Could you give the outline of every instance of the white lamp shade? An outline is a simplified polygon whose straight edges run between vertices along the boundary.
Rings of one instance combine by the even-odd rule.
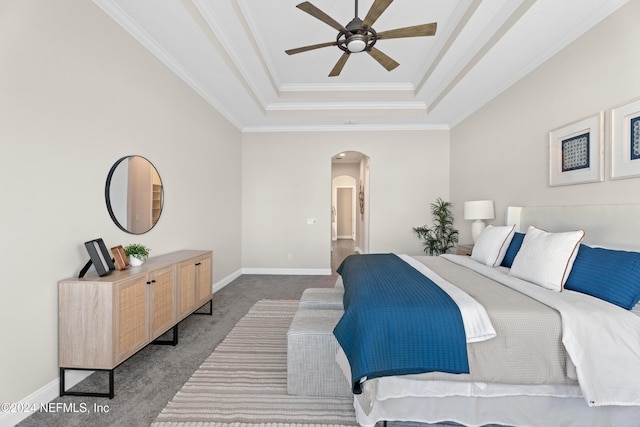
[[[477,201],[470,201],[464,202],[464,220],[476,220],[495,219],[494,204],[492,200],[479,200]]]

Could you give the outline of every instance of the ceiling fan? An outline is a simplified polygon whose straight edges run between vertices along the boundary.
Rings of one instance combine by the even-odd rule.
[[[329,77],[339,76],[351,53],[366,52],[386,69],[390,71],[396,68],[400,64],[373,46],[378,40],[385,39],[425,36],[433,36],[436,31],[437,23],[431,23],[406,27],[381,32],[377,32],[371,27],[375,22],[394,0],[375,0],[363,21],[358,16],[358,0],[355,0],[355,17],[345,27],[308,1],[298,4],[296,7],[316,18],[339,31],[335,41],[306,46],[284,51],[290,55],[330,46],[336,46],[342,50],[343,54],[329,74]]]

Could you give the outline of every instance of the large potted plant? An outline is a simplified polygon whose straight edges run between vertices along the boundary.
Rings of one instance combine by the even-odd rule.
[[[433,225],[430,227],[425,226],[419,227],[414,227],[413,231],[417,234],[423,245],[425,253],[432,255],[440,255],[446,253],[455,246],[458,241],[458,231],[453,226],[454,219],[451,211],[452,207],[451,203],[438,198],[435,203],[431,203],[431,213],[433,217]]]

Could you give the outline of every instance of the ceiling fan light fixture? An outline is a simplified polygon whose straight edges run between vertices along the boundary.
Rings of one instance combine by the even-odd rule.
[[[389,72],[401,65],[390,57],[374,47],[379,38],[388,39],[427,36],[435,35],[437,23],[409,26],[386,31],[379,34],[372,27],[381,15],[394,0],[374,0],[364,20],[358,18],[358,0],[354,0],[355,4],[355,16],[348,25],[344,26],[308,1],[298,4],[296,7],[335,29],[338,33],[335,42],[321,43],[284,51],[290,55],[320,48],[335,46],[344,52],[340,57],[327,77],[334,77],[339,76],[351,53],[357,53],[365,51],[375,60]]]
[[[366,36],[359,34],[355,34],[347,38],[346,42],[347,48],[351,53],[356,53],[361,52],[365,50],[367,46],[368,40]]]

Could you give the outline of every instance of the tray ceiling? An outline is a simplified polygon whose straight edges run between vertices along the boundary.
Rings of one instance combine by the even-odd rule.
[[[379,40],[375,46],[401,65],[389,72],[366,53],[351,54],[339,77],[327,76],[343,52],[333,46],[288,56],[284,50],[336,40],[337,30],[297,8],[298,0],[95,0],[93,1],[237,127],[244,131],[342,129],[448,129],[461,121],[628,1],[625,0],[395,0],[373,25],[377,32],[432,22],[438,23],[436,36]],[[314,5],[345,26],[354,16],[354,2],[346,0],[310,0]],[[359,0],[359,15],[363,19],[374,0]]]

